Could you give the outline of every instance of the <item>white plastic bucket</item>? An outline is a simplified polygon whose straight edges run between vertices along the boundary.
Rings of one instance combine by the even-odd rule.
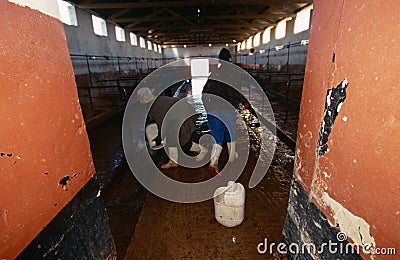
[[[227,186],[217,188],[214,193],[214,197],[215,217],[218,222],[223,225],[227,227],[233,227],[241,224],[244,218],[245,190],[242,184],[229,181]]]

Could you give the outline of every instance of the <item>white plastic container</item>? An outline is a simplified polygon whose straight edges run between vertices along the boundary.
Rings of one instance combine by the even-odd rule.
[[[229,181],[226,187],[218,187],[214,193],[215,218],[218,222],[227,227],[233,227],[241,224],[244,218],[245,190],[242,184]]]

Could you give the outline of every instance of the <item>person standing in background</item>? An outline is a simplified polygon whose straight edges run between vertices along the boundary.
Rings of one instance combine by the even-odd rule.
[[[238,154],[235,150],[236,140],[236,119],[237,109],[239,108],[239,104],[243,104],[245,107],[249,107],[249,103],[247,101],[237,90],[222,82],[209,79],[203,89],[202,101],[207,113],[208,125],[215,142],[212,147],[211,156],[211,160],[208,169],[209,173],[214,176],[219,175],[218,161],[221,153],[224,140],[226,140],[229,154],[229,161],[232,162],[238,158]],[[224,48],[219,52],[219,59],[226,61],[231,62],[231,55],[228,49]],[[211,96],[217,96],[225,100],[227,102],[220,102]],[[222,66],[224,65],[220,64],[218,65]]]

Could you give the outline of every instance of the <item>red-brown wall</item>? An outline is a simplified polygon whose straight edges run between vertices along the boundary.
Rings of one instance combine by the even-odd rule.
[[[87,135],[78,99],[74,77],[62,23],[57,19],[26,7],[19,6],[4,0],[0,0],[0,156],[0,259],[14,259],[23,249],[52,219],[73,197],[81,189],[94,173],[94,169]],[[66,185],[61,185],[63,177]]]
[[[329,1],[315,0],[313,18],[298,129],[295,170],[295,176],[307,191],[312,199],[329,219],[333,226],[338,224],[340,230],[346,232],[352,242],[365,242],[374,241],[377,247],[395,247],[400,250],[400,165],[400,79],[399,75],[400,61],[400,6],[398,0],[378,0],[374,1],[354,0],[335,0]],[[335,87],[346,77],[348,81],[347,96],[332,128],[328,143],[330,151],[319,157],[316,151],[319,132],[324,113],[327,90]]]

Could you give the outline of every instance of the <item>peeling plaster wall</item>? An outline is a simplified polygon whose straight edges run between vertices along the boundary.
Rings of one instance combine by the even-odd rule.
[[[94,168],[85,126],[78,99],[74,77],[63,27],[60,21],[39,11],[2,0],[0,0],[0,131],[0,259],[14,259],[31,240],[42,230],[88,181],[94,173]]]
[[[294,177],[305,189],[310,198],[327,217],[330,224],[348,235],[348,241],[360,243],[375,243],[375,247],[394,247],[400,250],[400,242],[398,238],[400,231],[400,176],[398,172],[400,168],[400,140],[397,136],[400,132],[400,108],[398,104],[400,98],[398,70],[400,66],[400,31],[399,20],[400,6],[396,0],[379,0],[375,1],[347,0],[321,1],[315,0],[314,5],[313,23],[310,38],[298,129]],[[329,90],[339,85],[345,78],[348,82],[347,89],[335,119],[330,128],[326,144],[329,148],[327,152],[319,153],[319,138],[327,112],[326,107]],[[297,200],[294,195],[290,204]]]

